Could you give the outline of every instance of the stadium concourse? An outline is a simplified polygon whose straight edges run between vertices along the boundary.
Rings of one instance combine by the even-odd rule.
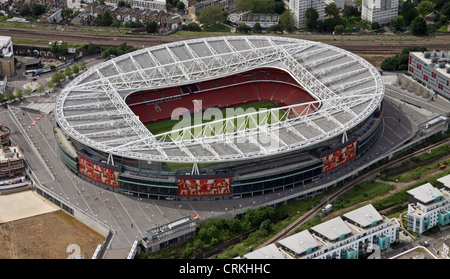
[[[373,163],[392,154],[393,150],[414,139],[423,118],[430,119],[436,115],[425,115],[405,103],[400,106],[397,98],[383,98],[384,86],[379,73],[369,64],[353,54],[323,44],[291,39],[252,36],[202,39],[164,45],[143,50],[99,64],[78,77],[61,92],[55,103],[55,112],[40,118],[39,123],[24,132],[24,128],[39,114],[13,106],[0,112],[2,121],[12,130],[11,138],[22,147],[36,184],[111,229],[113,236],[108,250],[127,248],[146,235],[147,230],[172,222],[186,216],[197,216],[201,219],[216,217],[230,217],[251,208],[280,203],[289,200],[300,200],[336,186],[340,181],[354,177]],[[152,135],[142,122],[153,123],[166,119],[167,115],[161,107],[168,108],[170,102],[183,100],[186,110],[194,109],[184,99],[200,93],[208,108],[231,107],[221,90],[231,90],[231,83],[239,93],[241,100],[262,101],[264,96],[278,106],[268,111],[272,121],[256,122],[238,129],[234,124],[237,117],[251,120],[251,113],[224,120],[222,129],[232,133],[189,134],[192,127],[179,128],[180,138],[172,137],[173,131]],[[185,195],[177,188],[193,178],[197,180],[227,180],[224,194],[211,192],[203,196],[196,194]],[[272,183],[254,188],[237,187],[246,175],[271,177]],[[325,157],[348,147],[351,151],[349,158],[323,171]],[[316,168],[296,181],[282,182],[283,173],[296,179],[296,173],[288,173],[292,168],[299,169],[299,165]],[[275,147],[266,147],[256,140],[263,137],[270,138]],[[275,94],[279,84],[289,89],[285,96]],[[275,90],[265,94],[257,89],[263,83]],[[174,90],[167,84],[176,85],[176,95],[164,96]],[[249,175],[238,171],[243,168],[253,170]],[[136,107],[142,106],[148,114],[141,114]],[[31,104],[33,99],[27,99],[21,107]],[[269,79],[270,74],[277,74],[278,80]],[[252,80],[237,80],[237,76],[244,78],[251,76]],[[215,79],[215,87],[204,88]],[[200,127],[210,127],[211,123],[201,123]],[[293,93],[297,100],[287,101]],[[225,85],[219,85],[218,81],[228,80]],[[211,173],[211,166],[221,171]],[[257,179],[247,185],[257,185]],[[281,76],[292,80],[280,81]],[[173,165],[189,167],[177,169]],[[260,166],[248,163],[258,161]],[[208,107],[208,100],[215,105]],[[333,146],[330,150],[322,146]],[[277,168],[266,168],[271,164]]]

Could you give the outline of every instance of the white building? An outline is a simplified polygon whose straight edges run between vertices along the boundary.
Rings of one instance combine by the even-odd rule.
[[[305,259],[358,259],[360,253],[366,253],[369,247],[371,249],[377,244],[382,251],[387,248],[398,239],[398,234],[400,225],[395,218],[389,219],[379,214],[373,206],[370,204],[345,214],[343,218],[337,217],[308,229],[283,239],[278,242],[284,251],[294,258]],[[265,255],[265,253],[256,253],[256,251],[251,255],[254,259],[256,255]],[[247,258],[246,254],[243,258]]]
[[[429,183],[422,185],[407,192],[410,196],[410,201],[408,206],[407,221],[407,230],[421,234],[431,228],[438,225],[444,226],[450,223],[450,183],[441,183],[445,186],[439,190]],[[440,180],[445,182],[448,177],[440,179]]]
[[[399,0],[363,0],[362,4],[361,17],[363,20],[367,20],[371,22],[376,22],[383,26],[389,24],[392,20],[397,20],[398,16],[398,6]]]
[[[294,16],[294,21],[297,28],[306,28],[306,18],[305,14],[306,12],[309,8],[313,8],[317,11],[319,16],[318,20],[324,20],[325,10],[325,1],[323,0],[292,0],[290,1],[289,2],[289,7],[292,12],[293,12]]]
[[[124,1],[126,4],[130,4],[133,9],[147,10],[156,11],[162,11],[167,12],[166,1],[162,0],[106,0],[105,3],[107,5],[117,6],[120,1]]]
[[[450,259],[450,239],[446,239],[443,244],[442,248],[442,252],[441,257],[444,259]]]

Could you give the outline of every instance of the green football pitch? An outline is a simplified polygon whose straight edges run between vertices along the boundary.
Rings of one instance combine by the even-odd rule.
[[[216,133],[231,133],[239,130],[248,129],[254,127],[258,124],[271,124],[283,120],[283,111],[279,111],[269,114],[268,110],[279,107],[275,103],[268,101],[259,101],[221,109],[213,108],[209,108],[203,111],[192,114],[185,114],[175,119],[164,120],[148,123],[145,125],[152,134],[157,135],[176,130],[197,125],[190,130],[193,135],[210,136]],[[225,122],[220,120],[233,116],[237,116],[231,121]],[[213,121],[218,121],[213,123],[206,129],[201,125]],[[180,134],[174,132],[171,136],[173,139],[178,138]],[[181,138],[188,139],[193,136],[186,133]],[[244,116],[250,113],[254,113],[251,118]],[[227,128],[223,128],[225,124]]]

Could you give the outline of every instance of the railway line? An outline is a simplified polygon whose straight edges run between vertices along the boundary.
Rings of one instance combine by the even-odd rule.
[[[320,201],[319,203],[280,232],[270,239],[258,247],[257,249],[268,245],[274,243],[287,236],[294,232],[298,228],[317,214],[321,208],[323,208],[327,204],[334,201],[338,198],[343,194],[351,189],[358,184],[367,181],[369,181],[376,177],[377,174],[383,170],[391,167],[406,161],[410,159],[411,157],[419,155],[432,149],[446,144],[450,143],[450,138],[445,140],[423,148],[419,150],[387,163],[360,176],[354,180],[345,185],[329,196]]]
[[[59,40],[65,41],[69,43],[81,45],[91,43],[99,45],[105,48],[113,46],[117,46],[124,42],[131,46],[138,48],[146,47],[183,40],[204,37],[211,35],[191,36],[165,36],[142,34],[125,34],[121,33],[113,34],[101,34],[82,32],[76,32],[72,30],[61,31],[53,30],[43,30],[7,28],[0,28],[0,35],[10,36],[15,39],[20,39],[29,41],[44,42]],[[344,36],[342,41],[340,36],[328,35],[286,35],[286,36],[304,39],[309,39],[322,42],[339,47],[351,52],[358,54],[389,55],[399,54],[405,46],[419,45],[424,46],[428,49],[443,49],[447,48],[450,35],[444,35],[433,37],[423,37],[388,35],[381,36],[365,35],[354,35]],[[230,35],[235,35],[235,33],[230,33]]]

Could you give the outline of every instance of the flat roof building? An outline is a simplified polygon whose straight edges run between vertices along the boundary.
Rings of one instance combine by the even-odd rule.
[[[400,225],[395,218],[389,219],[379,214],[377,210],[370,204],[367,205],[343,215],[322,223],[313,227],[309,230],[305,230],[280,240],[277,244],[292,258],[305,259],[357,259],[369,249],[371,252],[374,245],[378,245],[380,250],[384,250],[397,240]],[[257,251],[252,252],[253,259],[264,253]]]
[[[288,254],[284,252],[274,244],[273,243],[271,244],[251,252],[244,255],[243,259],[292,259],[292,257],[288,255]]]
[[[398,15],[398,0],[363,0],[362,5],[361,14],[361,18],[369,21],[373,23],[376,22],[383,26],[387,25],[392,21],[397,19]]]
[[[408,72],[413,78],[427,87],[436,93],[449,100],[450,100],[450,51],[427,51],[423,52],[410,52],[408,68]]]
[[[323,0],[292,0],[290,1],[289,2],[289,9],[293,12],[294,16],[294,22],[297,28],[301,29],[306,28],[306,15],[305,17],[306,12],[309,8],[313,8],[317,11],[319,16],[317,20],[323,20],[325,16],[325,1]]]
[[[15,73],[14,55],[13,44],[10,36],[0,36],[0,60],[1,64],[0,71],[0,76],[3,80],[3,77],[11,77],[16,74]]]
[[[438,225],[444,226],[450,224],[450,185],[448,182],[450,175],[440,179],[444,184],[443,188],[439,189],[428,183],[413,189],[407,192],[410,195],[409,200],[407,218],[407,230],[421,234]]]

